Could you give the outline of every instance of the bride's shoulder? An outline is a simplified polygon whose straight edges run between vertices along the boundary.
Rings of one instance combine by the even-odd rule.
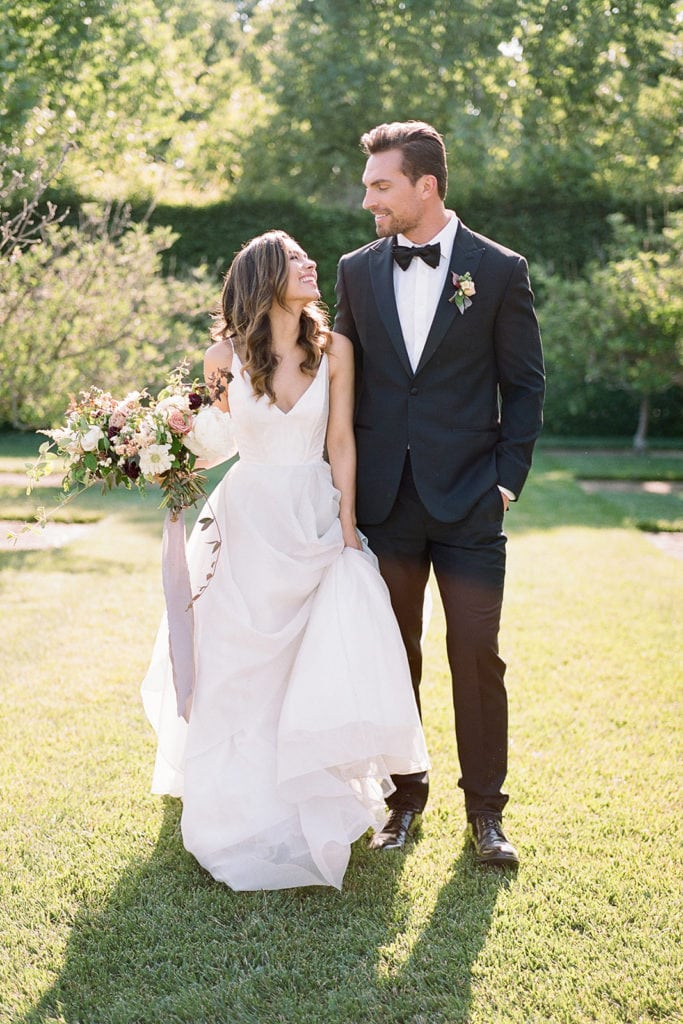
[[[338,378],[345,379],[353,375],[354,356],[352,343],[346,336],[335,332],[330,332],[328,342],[325,349],[328,358],[329,376],[331,382]]]
[[[345,335],[332,331],[329,334],[328,342],[325,347],[325,351],[329,357],[330,371],[334,372],[335,365],[344,365],[348,364],[353,365],[353,347],[351,342]]]
[[[209,346],[205,352],[204,358],[205,362],[217,363],[221,363],[225,364],[226,359],[231,360],[233,353],[233,348],[230,339],[222,339],[222,337]]]
[[[325,348],[325,352],[334,357],[342,357],[352,352],[352,344],[347,336],[330,330]]]

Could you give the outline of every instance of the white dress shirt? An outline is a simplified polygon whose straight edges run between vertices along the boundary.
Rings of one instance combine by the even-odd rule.
[[[413,372],[419,363],[445,282],[459,220],[453,211],[448,211],[449,219],[445,227],[426,244],[439,243],[441,248],[440,262],[434,269],[419,257],[413,258],[407,269],[403,271],[396,262],[394,266],[394,288],[399,318],[405,344]],[[398,245],[415,246],[414,242],[399,233],[397,239]]]

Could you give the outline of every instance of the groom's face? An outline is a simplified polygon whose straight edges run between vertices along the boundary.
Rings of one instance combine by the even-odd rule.
[[[370,155],[367,161],[362,181],[366,191],[362,206],[374,216],[377,235],[383,237],[401,233],[408,235],[418,227],[424,214],[424,204],[422,200],[421,178],[413,184],[402,170],[402,153],[398,148]]]

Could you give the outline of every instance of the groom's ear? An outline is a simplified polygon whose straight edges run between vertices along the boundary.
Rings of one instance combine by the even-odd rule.
[[[417,185],[420,198],[425,199],[431,199],[434,195],[438,196],[438,183],[435,176],[427,174],[422,176],[418,179]]]

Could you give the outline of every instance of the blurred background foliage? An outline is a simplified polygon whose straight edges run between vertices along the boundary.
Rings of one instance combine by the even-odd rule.
[[[359,134],[380,121],[415,117],[433,122],[444,135],[449,155],[449,202],[470,226],[523,253],[530,261],[547,354],[549,389],[546,421],[549,434],[632,434],[639,447],[650,437],[683,436],[683,326],[681,302],[681,75],[683,4],[646,0],[371,0],[9,0],[0,11],[0,142],[3,146],[0,330],[0,423],[31,428],[61,415],[68,391],[93,383],[109,388],[153,385],[184,351],[198,367],[222,273],[244,240],[275,225],[291,232],[319,263],[323,297],[331,308],[337,257],[374,237],[371,219],[360,210],[362,161]],[[10,244],[21,202],[34,199],[34,235]],[[59,211],[49,223],[49,199]]]

